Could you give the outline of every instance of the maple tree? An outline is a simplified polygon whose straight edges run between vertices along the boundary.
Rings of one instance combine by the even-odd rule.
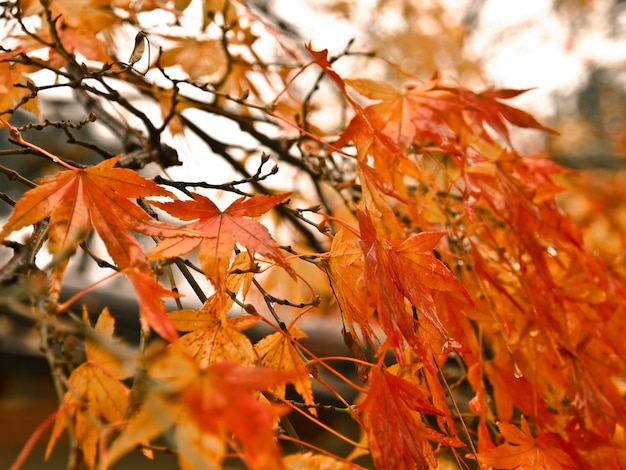
[[[544,158],[522,156],[511,147],[510,126],[556,132],[506,102],[528,90],[488,89],[478,92],[436,76],[424,81],[407,74],[401,88],[380,80],[338,72],[340,64],[376,63],[397,73],[400,68],[373,54],[348,48],[335,56],[292,38],[242,1],[115,2],[51,0],[7,2],[2,14],[5,36],[0,54],[0,117],[10,148],[3,150],[0,172],[24,186],[19,199],[0,195],[14,209],[0,230],[1,250],[14,254],[0,269],[0,282],[13,293],[0,299],[7,308],[36,322],[58,394],[57,410],[45,454],[53,453],[63,432],[70,440],[68,468],[106,469],[137,448],[154,460],[160,452],[174,452],[183,469],[219,468],[233,458],[250,468],[429,468],[448,464],[463,468],[618,468],[626,466],[625,354],[621,345],[626,329],[624,276],[584,243],[583,232],[556,203],[569,171]],[[125,278],[139,302],[139,344],[120,339],[115,322],[128,312],[89,312],[80,304],[83,292]],[[68,90],[83,107],[83,118],[56,120],[45,117],[45,98]],[[68,299],[62,291],[74,264],[87,259],[100,280]],[[45,143],[34,143],[39,130],[57,127],[69,141],[66,152],[51,152]],[[47,173],[32,181],[11,166],[20,159],[49,162]],[[311,348],[316,335],[333,335],[346,345],[339,356]],[[94,136],[84,140],[79,131],[104,126],[116,136],[114,150]],[[344,447],[323,447],[305,433],[313,426]],[[360,431],[356,435],[332,425],[327,415],[346,416]],[[86,345],[83,358],[68,353],[79,340]],[[11,116],[27,111],[30,122],[19,126]],[[28,456],[29,442],[12,467],[18,469]],[[89,151],[83,162],[72,155]]]

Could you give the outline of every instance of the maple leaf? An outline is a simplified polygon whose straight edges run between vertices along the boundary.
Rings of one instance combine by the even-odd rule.
[[[458,93],[460,100],[465,106],[465,113],[470,124],[476,125],[482,129],[482,137],[488,141],[492,140],[483,126],[487,125],[511,147],[510,135],[505,120],[521,128],[531,128],[541,130],[558,135],[558,132],[539,123],[531,114],[503,103],[498,100],[513,98],[530,90],[528,89],[521,90],[505,89],[489,89],[479,93],[475,93],[462,87],[456,88],[450,88],[442,87],[442,89]]]
[[[229,65],[230,69],[224,80],[221,81],[217,90],[235,99],[241,99],[250,95],[255,96],[259,96],[259,91],[252,80],[251,75],[253,68],[240,56],[234,54]],[[250,112],[249,107],[243,107],[242,113],[247,114]],[[216,103],[220,104],[226,99],[220,96]]]
[[[358,211],[361,230],[361,247],[365,257],[365,273],[364,280],[373,290],[373,294],[376,301],[381,325],[398,356],[401,356],[402,338],[406,339],[416,351],[421,351],[423,361],[429,360],[415,333],[415,319],[406,311],[405,298],[409,301],[425,319],[429,321],[444,338],[448,339],[448,333],[439,319],[433,292],[442,291],[459,294],[470,304],[471,298],[465,289],[443,263],[430,254],[445,232],[423,232],[411,235],[408,239],[379,239],[369,215]]]
[[[124,344],[118,339],[114,337],[115,321],[114,317],[110,314],[109,309],[105,307],[99,315],[94,328],[102,340],[98,341],[87,338],[85,342],[85,350],[87,359],[100,367],[115,378],[122,380],[132,376],[138,368],[137,362],[132,354],[124,349]],[[83,307],[83,320],[86,324],[90,324],[88,313],[86,307]],[[115,350],[115,354],[111,354],[111,350]]]
[[[209,433],[226,436],[232,434],[243,448],[244,460],[249,468],[254,469],[283,468],[280,454],[274,438],[273,425],[282,410],[274,406],[270,406],[259,399],[257,391],[270,390],[286,382],[296,380],[299,374],[294,371],[280,371],[259,367],[242,367],[230,361],[222,361],[209,366],[203,371],[200,381],[186,390],[181,398],[183,403],[187,407],[202,429]]]
[[[206,327],[184,335],[175,343],[175,347],[179,348],[196,359],[199,365],[203,368],[218,360],[231,360],[243,365],[253,365],[257,359],[253,346],[248,337],[240,332],[241,323],[235,319],[229,320],[225,324],[216,319]],[[185,313],[191,314],[191,311],[180,311],[170,314],[176,316],[172,320],[177,323]],[[244,328],[249,326],[250,320],[244,322]],[[183,319],[188,322],[188,317]]]
[[[109,468],[123,456],[138,446],[148,446],[150,441],[167,432],[166,442],[177,450],[180,469],[191,470],[208,468],[213,469],[221,469],[226,450],[225,442],[223,437],[203,431],[185,408],[181,402],[177,400],[162,394],[150,393],[142,404],[138,411],[132,416],[120,435],[102,455],[101,468]]]
[[[159,436],[172,427],[176,422],[191,421],[190,416],[186,415],[182,404],[178,398],[182,391],[198,380],[199,370],[197,365],[191,358],[179,351],[171,348],[162,348],[155,351],[149,350],[145,357],[145,367],[150,380],[146,384],[146,394],[136,412],[128,419],[120,433],[110,444],[102,456],[102,467],[108,468],[120,458],[139,445],[148,445],[151,440]],[[220,451],[223,455],[224,444],[221,440]],[[213,454],[211,456],[221,460],[221,454],[217,456]]]
[[[226,284],[226,277],[229,264],[236,242],[252,251],[267,256],[294,276],[293,271],[282,253],[277,243],[271,236],[266,227],[251,218],[260,216],[287,198],[289,194],[272,196],[266,195],[257,195],[250,198],[242,197],[233,202],[226,210],[222,211],[208,198],[198,194],[193,194],[194,200],[162,203],[158,202],[151,203],[182,220],[199,219],[187,225],[186,228],[196,233],[204,234],[204,237],[190,236],[171,237],[160,242],[147,253],[149,259],[173,258],[189,252],[198,247],[202,270],[215,288],[218,295],[223,295]]]
[[[400,149],[404,150],[414,142],[422,145],[432,141],[443,148],[452,148],[457,136],[454,126],[454,112],[459,112],[461,107],[454,99],[454,94],[437,88],[437,78],[420,85],[414,85],[405,87],[404,91],[399,91],[384,82],[367,79],[346,79],[345,83],[353,88],[363,95],[379,102],[365,108],[365,113],[374,128],[390,136]]]
[[[231,360],[243,365],[252,365],[257,361],[258,357],[249,338],[240,332],[256,323],[257,319],[245,316],[226,318],[226,314],[233,302],[221,303],[217,300],[218,296],[213,294],[199,310],[186,309],[169,313],[168,318],[179,331],[190,331],[172,345],[195,359],[200,368],[205,368],[211,363],[221,360]],[[234,287],[233,278],[241,278],[252,273],[229,275],[230,287]],[[243,257],[247,258],[247,253],[240,253]]]
[[[19,63],[10,63],[9,60],[15,57],[13,54],[18,55],[24,52],[20,49],[15,51],[4,53],[0,57],[0,115],[11,113],[15,109],[15,105],[31,93],[27,85],[30,80],[27,74],[35,71],[33,67],[29,67]],[[39,116],[38,100],[36,96],[23,105],[23,109],[30,111]]]
[[[374,333],[370,324],[374,311],[369,290],[364,283],[360,282],[363,276],[365,267],[362,250],[359,245],[359,241],[355,236],[351,236],[346,230],[340,229],[333,239],[328,259],[328,267],[327,272],[333,287],[333,292],[341,309],[342,314],[346,321],[349,330],[356,337],[354,323],[358,324],[366,337],[375,337]]]
[[[311,378],[306,364],[302,356],[293,344],[293,339],[301,339],[306,337],[306,334],[294,326],[288,329],[289,336],[280,331],[267,336],[255,344],[255,349],[260,359],[260,364],[267,367],[277,370],[290,371],[298,371],[301,377],[293,382],[295,390],[303,397],[306,404],[313,405],[315,402],[313,395],[311,383]],[[271,390],[277,397],[285,398],[286,385],[282,384]],[[312,409],[314,416],[316,410]]]
[[[308,52],[312,57],[314,61],[324,72],[337,86],[348,101],[355,109],[358,113],[362,113],[362,108],[355,100],[351,98],[346,89],[346,84],[343,78],[333,69],[328,57],[328,50],[326,49],[319,51],[314,50],[310,43],[304,46]]]
[[[202,368],[190,357],[179,349],[169,347],[151,355],[147,368],[148,380],[145,400],[107,450],[103,459],[106,468],[138,445],[147,445],[149,441],[168,431],[168,435],[174,434],[174,442],[181,453],[181,465],[185,464],[187,468],[195,462],[213,463],[215,468],[220,468],[227,446],[240,450],[249,469],[283,468],[273,429],[276,420],[287,408],[269,404],[258,392],[271,390],[287,382],[297,380],[300,375],[295,371],[279,371],[262,367],[242,366],[232,361],[219,361]]]
[[[477,453],[479,461],[482,465],[505,469],[536,470],[556,470],[577,468],[570,456],[557,446],[559,441],[557,436],[552,433],[544,433],[537,438],[533,437],[526,419],[522,416],[521,425],[521,430],[512,424],[504,422],[497,423],[500,432],[508,442],[497,447]]]
[[[48,247],[56,262],[53,272],[53,283],[58,288],[69,257],[74,253],[78,245],[83,242],[93,227],[99,234],[113,260],[122,269],[137,266],[149,272],[149,264],[140,245],[132,234],[131,230],[154,236],[172,236],[180,233],[176,227],[153,219],[137,205],[127,199],[155,196],[171,196],[169,192],[131,170],[115,167],[118,156],[86,169],[74,169],[38,180],[40,186],[27,191],[15,206],[14,210],[0,233],[0,242],[12,232],[50,217],[48,233],[49,240]]]
[[[72,420],[76,439],[80,443],[85,464],[89,470],[95,468],[97,448],[101,433],[101,426],[107,423],[118,423],[124,416],[129,404],[129,390],[120,380],[129,376],[128,368],[120,363],[120,359],[91,341],[87,341],[87,361],[74,369],[68,380],[68,389],[63,398],[61,406],[68,409],[64,412],[59,412],[46,450],[46,459],[50,454],[61,432],[67,427],[68,420]],[[100,316],[94,330],[105,338],[112,338],[114,321],[105,309]]]
[[[130,10],[128,3],[116,2],[115,9],[111,8],[111,2],[104,0],[56,0],[49,5],[52,18],[55,18],[56,33],[64,49],[71,54],[78,52],[88,59],[103,62],[112,62],[113,60],[109,53],[107,43],[97,35],[102,32],[122,23],[122,18],[116,15],[116,9],[125,9]],[[65,65],[66,59],[53,48],[50,48],[50,64],[59,67]],[[50,32],[50,27],[43,16],[43,27],[41,31],[41,39],[53,42]]]
[[[357,412],[363,415],[363,425],[367,434],[373,460],[377,468],[401,469],[417,468],[425,469],[437,466],[433,451],[428,440],[435,440],[452,445],[460,445],[457,440],[440,435],[425,425],[421,420],[419,413],[442,415],[443,413],[432,405],[426,393],[415,385],[380,368],[376,368],[370,373],[367,397]]]
[[[194,38],[187,38],[178,41],[177,45],[164,51],[159,58],[159,65],[162,67],[168,67],[176,65],[180,66],[189,76],[192,80],[196,81],[201,80],[208,81],[214,78],[220,78],[226,72],[228,65],[228,59],[224,50],[221,40],[198,40]],[[168,39],[176,39],[170,37],[164,36]]]
[[[166,289],[154,278],[150,272],[133,267],[125,270],[123,272],[131,282],[137,295],[139,307],[140,318],[163,338],[171,342],[178,339],[178,335],[171,321],[165,312],[165,306],[162,297],[180,297],[181,295]]]
[[[347,91],[346,81],[333,69],[328,57],[328,50],[316,51],[307,44],[306,49],[313,58],[315,62],[336,85],[342,93],[344,97],[354,110],[355,115],[348,126],[335,144],[339,146],[344,145],[346,141],[353,139],[356,145],[366,148],[373,144],[373,139],[379,140],[386,149],[392,153],[394,157],[405,158],[402,151],[389,135],[382,130],[380,124],[381,120],[372,120],[370,115],[364,109]],[[366,152],[362,151],[358,154],[365,159]],[[361,138],[354,139],[354,135],[359,135]],[[364,140],[361,136],[365,136]]]

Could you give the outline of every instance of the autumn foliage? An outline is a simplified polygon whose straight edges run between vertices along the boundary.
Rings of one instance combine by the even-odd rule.
[[[23,290],[6,304],[19,315],[35,319],[59,394],[59,404],[46,451],[52,453],[62,432],[71,440],[68,468],[106,469],[137,448],[158,461],[160,451],[175,452],[182,469],[220,468],[227,459],[238,459],[251,469],[444,468],[594,469],[626,467],[625,279],[584,246],[581,231],[555,202],[568,171],[543,158],[521,156],[511,147],[510,126],[555,132],[506,102],[525,90],[491,89],[477,92],[435,76],[425,81],[407,75],[401,89],[377,79],[339,72],[345,65],[377,62],[379,67],[399,68],[374,55],[348,48],[336,57],[287,35],[242,1],[115,2],[51,0],[9,2],[2,13],[6,34],[0,55],[0,113],[10,149],[2,151],[2,173],[25,184],[20,199],[1,198],[14,209],[0,231],[2,250],[15,255],[1,270],[3,286]],[[125,312],[87,312],[79,297],[64,298],[64,284],[77,260],[88,260],[103,286],[126,278],[139,303],[140,344],[121,341],[115,323]],[[85,110],[77,120],[52,121],[43,116],[45,98],[69,90]],[[73,149],[88,150],[98,159],[82,162],[34,142],[39,129],[58,127]],[[12,170],[11,161],[26,159],[51,161],[47,174],[32,182]],[[101,124],[117,133],[114,151],[97,140],[85,141],[75,133]],[[344,443],[343,452],[322,448],[304,436],[311,427]],[[338,357],[314,349],[315,335],[330,336],[346,346]],[[347,416],[360,430],[355,436],[325,423],[321,413]],[[81,361],[62,351],[79,340],[86,348]],[[11,115],[27,110],[30,124],[16,125]],[[41,249],[49,253],[49,263],[34,259]]]

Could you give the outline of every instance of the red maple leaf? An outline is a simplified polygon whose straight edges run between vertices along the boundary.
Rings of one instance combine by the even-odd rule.
[[[488,89],[478,94],[463,88],[441,88],[457,93],[461,103],[465,105],[465,112],[467,120],[472,124],[476,125],[482,129],[482,137],[490,141],[492,140],[484,128],[485,123],[510,146],[511,143],[506,121],[518,127],[538,129],[555,134],[559,132],[540,124],[531,114],[503,103],[499,100],[513,98],[530,90],[528,89],[521,90],[507,89]]]
[[[406,311],[405,298],[409,301],[423,317],[435,327],[445,339],[449,336],[439,318],[433,294],[436,290],[460,294],[471,304],[471,297],[446,266],[430,254],[445,232],[421,232],[404,239],[396,239],[378,238],[370,216],[364,213],[358,212],[361,231],[361,247],[365,257],[365,283],[372,288],[372,295],[376,303],[382,327],[395,350],[400,353],[403,338],[417,351],[422,349],[415,333],[415,319]]]
[[[427,393],[416,385],[382,369],[376,368],[371,373],[368,381],[369,387],[366,399],[359,409],[359,413],[363,413],[364,427],[367,433],[372,457],[377,468],[391,469],[434,468],[437,464],[429,440],[443,442],[454,447],[462,444],[456,439],[444,436],[427,427],[422,421],[419,413],[443,415],[429,400]]]
[[[136,292],[140,311],[140,318],[143,320],[162,337],[171,342],[178,339],[178,334],[173,324],[165,312],[165,306],[162,297],[179,297],[179,294],[166,289],[150,274],[136,268],[124,270],[124,273],[130,280]]]

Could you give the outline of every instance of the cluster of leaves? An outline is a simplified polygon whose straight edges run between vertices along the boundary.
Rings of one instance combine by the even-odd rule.
[[[429,468],[449,459],[466,468],[618,468],[625,465],[624,338],[624,281],[585,248],[580,231],[557,206],[558,180],[566,171],[547,160],[523,157],[510,148],[509,125],[552,132],[526,113],[502,102],[524,91],[488,89],[480,93],[433,78],[425,83],[410,77],[402,90],[369,78],[345,78],[336,71],[335,63],[378,59],[348,50],[336,57],[291,39],[239,1],[117,2],[52,0],[7,2],[2,16],[8,33],[0,58],[2,123],[14,147],[2,155],[52,160],[56,172],[33,183],[3,165],[0,172],[32,186],[14,205],[14,211],[0,232],[0,240],[16,254],[1,270],[4,285],[36,270],[32,264],[45,239],[52,261],[44,268],[48,284],[26,283],[29,304],[9,306],[38,320],[60,401],[47,453],[66,429],[71,443],[69,467],[106,468],[137,447],[150,456],[164,449],[177,453],[181,468],[219,468],[227,457],[241,458],[249,468],[357,468],[370,462],[378,468]],[[139,302],[142,340],[136,347],[116,338],[114,317],[105,309],[92,329],[88,313],[72,314],[80,300],[59,301],[68,266],[82,251],[98,266],[130,281]],[[40,116],[38,99],[59,89],[71,89],[89,116],[78,124],[70,121],[15,127],[8,116],[21,108]],[[207,182],[214,170],[189,183],[169,178],[166,168],[180,163],[174,143],[190,137],[209,170],[224,161],[238,176],[232,181]],[[62,128],[72,145],[89,148],[103,160],[84,166],[34,144],[25,134],[50,125]],[[331,332],[347,345],[342,357],[316,355],[303,344],[305,324],[331,324]],[[353,451],[337,456],[300,436],[290,417],[296,414],[343,440]],[[112,154],[101,145],[76,139],[75,128],[101,121],[119,136],[120,151]],[[356,441],[320,421],[320,411],[349,415],[362,432]],[[173,271],[179,271],[203,306],[185,309]],[[85,342],[85,360],[78,365],[57,344],[70,348],[77,338]],[[36,228],[21,244],[6,238],[31,224]],[[147,163],[164,171],[152,181],[139,172]],[[247,334],[256,323],[267,326],[259,341]],[[91,233],[97,234],[107,252],[98,255]],[[219,128],[223,121],[236,125],[231,138]],[[341,395],[330,376],[355,393]],[[336,362],[353,364],[355,373],[346,375]],[[338,117],[335,129],[325,124],[328,113]],[[132,100],[121,89],[139,92],[142,99]],[[225,196],[234,196],[222,211]],[[152,331],[162,339],[149,341]]]

